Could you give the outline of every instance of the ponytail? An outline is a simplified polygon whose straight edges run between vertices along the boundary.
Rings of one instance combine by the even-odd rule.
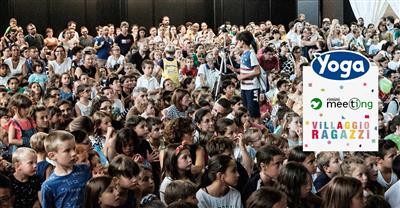
[[[220,172],[224,173],[227,169],[228,168],[230,163],[230,162],[234,160],[229,156],[225,155],[218,155],[214,156],[209,160],[208,165],[205,169],[205,171],[202,176],[201,179],[200,187],[202,188],[207,186],[217,179],[217,173]]]

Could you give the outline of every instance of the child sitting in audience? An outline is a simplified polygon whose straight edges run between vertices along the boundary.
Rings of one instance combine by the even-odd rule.
[[[340,173],[340,163],[339,154],[336,152],[320,152],[317,156],[317,166],[321,172],[318,176],[314,181],[314,185],[317,192],[318,192],[334,177],[338,174]]]
[[[31,137],[30,144],[32,148],[32,149],[36,151],[37,159],[37,168],[36,174],[39,178],[41,183],[43,183],[50,175],[53,171],[53,167],[47,160],[47,154],[45,150],[44,141],[48,134],[42,132],[38,132]]]
[[[37,158],[36,153],[33,149],[25,147],[20,147],[13,153],[12,160],[13,164],[15,168],[15,172],[10,176],[12,191],[15,197],[14,207],[29,207],[38,206],[39,202],[38,197],[38,191],[39,193],[41,183],[39,178],[36,174],[36,170]]]
[[[195,184],[187,180],[175,180],[170,183],[166,188],[165,193],[165,202],[168,206],[174,202],[184,202],[191,203],[195,205],[199,202],[198,201],[196,197],[197,188]]]
[[[386,190],[390,188],[390,186],[391,186],[398,181],[398,177],[393,171],[393,160],[397,154],[397,148],[396,143],[390,140],[379,140],[378,163],[378,175],[377,180],[380,185]]]
[[[49,133],[44,142],[46,152],[48,156],[55,164],[54,172],[50,176],[42,185],[41,190],[41,201],[42,207],[79,207],[83,202],[83,196],[85,184],[91,177],[89,166],[85,164],[75,164],[75,160],[76,154],[75,149],[76,145],[74,137],[72,134],[65,131],[56,130]]]

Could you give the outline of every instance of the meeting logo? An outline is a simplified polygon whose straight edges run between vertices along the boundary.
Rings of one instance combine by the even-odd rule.
[[[334,97],[332,98],[326,98],[325,106],[320,98],[313,98],[310,103],[312,109],[317,110],[321,109],[323,106],[328,109],[333,109],[331,108],[340,109],[346,109],[348,108],[352,110],[365,109],[371,110],[373,107],[373,102],[371,101],[367,101],[361,100],[357,98],[352,98],[348,100],[342,100],[339,98]]]
[[[349,80],[357,78],[362,76],[367,73],[370,68],[370,64],[367,58],[357,53],[350,51],[344,51],[341,50],[337,51],[329,51],[321,54],[316,58],[312,61],[311,65],[314,72],[319,75],[325,78],[333,80]]]
[[[321,99],[317,98],[313,98],[311,101],[311,108],[315,110],[319,110],[322,106],[322,102]]]

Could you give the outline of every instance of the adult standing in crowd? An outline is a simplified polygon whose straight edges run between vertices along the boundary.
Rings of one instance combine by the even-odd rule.
[[[121,33],[115,37],[115,44],[117,44],[120,48],[121,52],[120,50],[121,55],[125,56],[129,51],[134,41],[134,40],[132,35],[128,33],[129,27],[129,23],[125,21],[122,21],[120,25]]]
[[[81,36],[80,38],[79,36],[79,45],[83,47],[93,47],[94,45],[93,36],[89,35],[89,33],[87,27],[83,26],[80,28]]]
[[[40,50],[43,48],[44,44],[44,39],[42,35],[38,33],[37,32],[36,27],[33,23],[29,23],[27,27],[26,27],[29,34],[25,36],[25,40],[29,45],[30,46],[34,46],[38,48]]]

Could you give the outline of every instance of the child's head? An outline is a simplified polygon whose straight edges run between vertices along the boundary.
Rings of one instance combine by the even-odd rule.
[[[277,147],[273,145],[265,145],[258,150],[256,154],[257,165],[260,171],[260,174],[262,174],[268,177],[273,178],[277,178],[279,174],[279,172],[283,164],[284,158],[284,153]]]
[[[260,129],[253,127],[246,129],[244,133],[243,138],[247,144],[256,149],[259,149],[262,145],[262,133]]]
[[[78,130],[80,130],[85,131],[87,135],[92,135],[94,131],[93,127],[95,127],[91,118],[87,116],[80,116],[75,118],[69,123],[68,128],[68,130],[71,132]]]
[[[10,100],[9,105],[10,106],[13,113],[14,114],[18,114],[18,116],[25,117],[30,114],[30,107],[32,106],[32,102],[28,96],[23,94],[18,93],[14,95],[13,95]]]
[[[150,60],[147,59],[143,61],[142,64],[142,69],[144,73],[145,76],[151,76],[153,71],[154,66],[154,62]]]
[[[151,166],[143,166],[140,171],[138,178],[138,183],[140,187],[142,192],[142,196],[146,196],[147,194],[151,194],[154,192],[155,188],[154,180],[153,177],[152,170]]]
[[[91,90],[89,85],[85,84],[80,84],[77,88],[77,94],[79,97],[80,98],[89,98],[90,96],[90,94]]]
[[[171,177],[174,180],[180,179],[186,177],[186,178],[190,178],[190,172],[192,165],[192,161],[190,151],[188,145],[171,144],[169,146],[168,144],[164,157],[162,175],[163,173],[163,178],[167,176]]]
[[[88,74],[84,73],[83,73],[79,76],[79,80],[81,84],[88,84],[89,82],[88,83],[89,78]]]
[[[13,27],[17,26],[17,22],[16,18],[11,18],[9,22],[9,24],[12,28]]]
[[[87,134],[84,130],[76,130],[71,132],[71,134],[75,137],[76,145],[77,150],[78,148],[86,152],[88,152],[92,149],[92,145],[89,138]]]
[[[1,174],[0,175],[0,197],[1,201],[0,205],[7,208],[10,207],[12,207],[14,202],[14,196],[12,192],[12,185],[10,179],[5,176]]]
[[[328,177],[332,178],[340,172],[340,168],[339,153],[337,152],[320,152],[317,156],[317,165],[319,169],[323,172],[328,175]]]
[[[20,147],[13,153],[12,158],[12,162],[15,168],[15,172],[22,175],[27,176],[32,176],[36,174],[37,157],[36,153],[33,149],[25,147]]]
[[[278,79],[276,86],[277,84],[277,88],[279,92],[285,91],[283,92],[288,92],[290,88],[289,81],[288,81],[285,79],[280,79],[279,81]]]
[[[189,118],[185,118],[181,117],[166,122],[164,130],[164,138],[167,142],[172,143],[178,143],[193,144],[193,133],[194,129],[192,124],[192,120]]]
[[[377,161],[377,152],[356,152],[355,155],[360,157],[363,159],[364,163],[368,169],[368,180],[371,181],[377,181],[378,174]]]
[[[75,140],[74,136],[70,133],[66,131],[60,130],[54,130],[56,131],[51,131],[45,139],[44,142],[45,149],[49,158],[55,162],[56,168],[59,166],[63,168],[72,168],[76,161]]]
[[[288,99],[288,96],[286,91],[280,91],[279,93],[278,91],[277,98],[277,104],[281,105],[285,105]]]
[[[290,150],[288,158],[288,162],[292,161],[297,162],[302,164],[306,167],[310,174],[312,174],[316,173],[315,157],[315,153],[311,151],[305,152],[304,150],[303,152],[303,147],[300,145],[295,147]]]
[[[4,77],[11,72],[10,71],[10,70],[8,65],[3,63],[4,64],[0,64],[0,77]]]
[[[62,85],[65,86],[70,86],[72,84],[72,80],[70,74],[67,72],[65,72],[61,74],[61,79],[60,77],[61,81],[60,79]]]
[[[46,107],[40,105],[34,107],[31,113],[31,117],[34,119],[36,126],[37,129],[45,129],[49,127],[49,123],[47,110]]]
[[[93,114],[93,120],[95,132],[95,135],[104,135],[106,134],[109,127],[112,127],[112,123],[111,125],[112,120],[110,117],[110,116],[103,112],[99,111],[98,111]]]
[[[286,127],[288,132],[296,132],[297,134],[297,129],[302,127],[302,122],[300,117],[297,113],[293,112],[289,112],[285,114],[284,119],[283,117],[285,124],[286,122]]]
[[[182,201],[191,203],[196,204],[198,203],[196,196],[197,189],[195,184],[189,181],[185,180],[175,180],[170,183],[166,188],[164,196],[165,200],[165,203],[168,205],[174,202],[177,202]]]
[[[299,204],[300,200],[308,196],[312,188],[312,180],[311,175],[307,169],[301,164],[296,162],[289,162],[284,166],[283,166],[278,177],[278,182],[282,185],[281,189],[287,194],[288,198],[288,203],[289,207],[293,207],[295,204]]]
[[[20,83],[19,79],[17,78],[19,77],[12,76],[14,77],[10,77],[7,81],[7,86],[10,90],[12,92],[16,92],[18,90]]]
[[[160,118],[156,117],[148,117],[146,120],[148,129],[149,131],[149,137],[153,139],[161,139],[163,135],[163,124]]]
[[[34,73],[39,74],[41,74],[43,70],[43,68],[41,64],[42,63],[36,62],[34,62],[32,68]]]
[[[349,176],[358,179],[362,184],[363,188],[367,188],[368,176],[368,171],[367,167],[364,163],[363,159],[359,157],[355,156],[349,156],[344,159],[344,160],[340,166],[341,170],[341,175],[344,176]]]
[[[265,144],[268,145],[273,145],[277,147],[282,150],[286,157],[289,157],[289,144],[287,139],[281,136],[274,134],[267,134],[265,137]]]
[[[147,136],[148,132],[147,123],[146,124],[146,119],[141,116],[135,116],[137,115],[127,118],[125,125],[126,127],[131,128],[134,130],[139,138],[143,138]]]
[[[44,143],[44,141],[48,135],[48,134],[43,132],[39,132],[32,135],[32,137],[30,139],[30,144],[33,150],[34,150],[38,153],[46,153]]]
[[[272,187],[261,187],[260,189],[252,193],[246,202],[246,207],[249,208],[286,208],[287,206],[287,197],[285,193],[278,190]]]
[[[5,126],[8,123],[11,116],[9,112],[8,108],[4,107],[0,107],[0,124],[1,126]]]
[[[216,133],[220,136],[225,136],[234,140],[237,137],[238,129],[234,121],[230,119],[226,118],[221,118],[219,119],[218,119],[215,125],[215,129]]]
[[[373,196],[368,196],[366,201],[365,203],[365,207],[363,208],[391,208],[390,204],[386,201],[384,197],[380,195],[371,195]]]
[[[222,89],[225,95],[229,96],[233,96],[235,91],[235,86],[233,82],[231,80],[227,79],[222,82]]]
[[[336,177],[331,180],[328,184],[323,194],[322,201],[322,208],[342,208],[346,207],[357,208],[364,208],[363,191],[362,185],[360,181],[354,178],[345,176],[340,177]]]
[[[128,196],[127,192],[119,188],[118,184],[114,181],[112,177],[106,176],[98,176],[100,177],[95,177],[89,180],[86,185],[85,190],[84,207],[118,207],[125,204],[127,200]]]
[[[138,176],[140,172],[140,169],[137,163],[135,163],[131,157],[128,157],[124,155],[118,155],[113,159],[109,165],[108,169],[108,173],[111,177],[115,177],[118,181],[118,184],[123,188],[132,190],[138,186]]]
[[[379,140],[378,162],[378,165],[381,170],[381,168],[392,169],[392,166],[393,160],[397,154],[397,148],[396,143],[391,140]]]
[[[61,110],[57,107],[56,106],[52,106],[47,108],[47,113],[49,124],[49,126],[53,129],[58,129],[60,125],[62,122],[62,114]]]
[[[239,108],[242,107],[243,107],[243,103],[241,97],[239,96],[233,96],[231,100],[230,100],[232,104],[232,109],[234,113],[238,112]]]
[[[235,145],[233,141],[230,138],[226,137],[217,137],[208,141],[206,145],[206,149],[209,156],[209,157],[213,157],[213,156],[222,154],[230,156],[233,156],[233,151],[235,147]]]
[[[137,148],[139,141],[138,142],[138,137],[134,130],[131,128],[123,128],[118,131],[116,138],[115,145],[115,150],[118,154],[122,154],[131,157],[133,156],[135,152],[135,148]]]
[[[239,178],[239,174],[237,170],[237,166],[235,161],[232,157],[225,155],[217,155],[209,159],[208,164],[208,165],[205,172],[203,173],[201,181],[201,187],[205,187],[215,182],[221,182],[221,185],[225,187],[232,186],[236,186]]]
[[[191,56],[187,56],[185,59],[185,66],[189,69],[193,68],[194,64],[193,58]]]

